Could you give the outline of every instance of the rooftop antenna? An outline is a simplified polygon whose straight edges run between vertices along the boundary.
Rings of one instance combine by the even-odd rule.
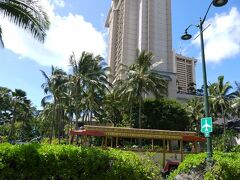
[[[182,55],[183,47],[182,48],[182,43],[180,42],[179,50],[179,54]]]

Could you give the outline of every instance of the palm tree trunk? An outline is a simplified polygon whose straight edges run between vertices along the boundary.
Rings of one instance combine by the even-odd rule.
[[[58,106],[57,111],[57,118],[58,124],[57,122],[58,126],[58,144],[60,144],[60,137],[61,129],[60,131],[61,127],[61,123],[60,112],[61,114],[60,109],[60,103],[58,100],[58,104],[57,102]]]
[[[75,129],[78,129],[78,121],[80,118],[80,114],[78,106],[79,100],[80,90],[80,86],[77,85],[80,85],[80,80],[78,80],[76,84],[77,84],[75,91],[75,111],[76,123],[75,121],[76,125],[75,123]]]
[[[71,116],[70,119],[70,130],[74,129],[73,128],[73,116]]]
[[[70,125],[71,127],[70,122],[71,122],[69,118],[69,120],[67,124],[67,135],[66,133],[67,139],[69,137],[69,133],[71,129]]]
[[[142,107],[141,98],[139,101],[139,107],[138,120],[139,129],[141,129],[141,105]]]
[[[10,141],[13,134],[14,129],[14,125],[16,117],[16,103],[14,104],[13,117],[11,123],[10,130],[8,136],[8,140]]]
[[[200,124],[198,120],[196,121],[197,123],[197,136],[201,135],[200,134]]]
[[[90,114],[90,118],[89,116],[90,120],[90,124],[92,125],[92,118],[93,116],[91,111]]]
[[[139,128],[140,130],[142,126],[141,123],[141,110],[142,102],[140,98],[139,103],[139,117],[138,120]],[[142,140],[140,137],[139,142],[139,147],[143,146],[142,145]]]
[[[86,118],[85,116],[87,124],[90,124],[89,119],[89,112],[87,110],[86,114]]]
[[[14,131],[15,117],[13,117],[11,121],[10,132],[9,130],[8,138],[9,142],[12,138],[13,132]]]
[[[86,117],[86,113],[87,112],[83,111],[82,122],[85,123],[83,122],[87,123]]]
[[[52,125],[50,137],[50,145],[52,142],[52,140],[55,136],[55,121],[57,118],[57,111],[56,113],[57,110],[55,102],[54,104],[54,108],[52,120]]]
[[[226,123],[225,114],[224,112],[222,118],[223,116],[223,132],[225,135],[226,129]]]
[[[54,131],[54,123],[52,121],[52,125],[50,133],[49,144],[53,143],[52,142],[53,135]]]
[[[75,112],[76,120],[75,129],[79,128],[78,127],[78,121],[80,118],[80,114],[78,110],[76,108]]]
[[[52,115],[51,118],[51,127],[49,140],[49,144],[53,143],[52,142],[52,140],[54,133],[54,128],[55,122],[54,124],[55,118],[55,110],[54,110]]]
[[[221,106],[222,115],[223,123],[223,133],[225,136],[226,128],[225,115],[222,105]]]
[[[226,128],[225,115],[222,104],[221,107],[222,114],[223,124],[223,138],[224,152],[226,149],[226,139],[225,134],[226,136],[225,132],[226,134]]]
[[[65,114],[64,107],[62,107],[61,112],[61,119],[62,117],[61,126],[61,133],[63,138],[65,138],[65,129],[64,131],[65,127],[66,119],[65,118]]]
[[[132,120],[132,110],[133,112],[132,108],[133,110],[132,100],[130,103],[130,124]]]

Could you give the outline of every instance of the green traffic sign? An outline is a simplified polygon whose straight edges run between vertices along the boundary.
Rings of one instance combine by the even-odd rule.
[[[209,133],[213,131],[212,120],[212,118],[210,117],[205,117],[207,118],[202,118],[201,121],[201,131],[202,133],[206,133],[208,137],[209,135]]]
[[[205,132],[204,135],[206,137],[210,137],[210,132]]]

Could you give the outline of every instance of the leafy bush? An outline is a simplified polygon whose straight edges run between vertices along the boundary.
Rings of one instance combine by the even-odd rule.
[[[239,152],[240,154],[240,145],[238,145],[236,146],[230,150],[233,152]]]
[[[225,134],[222,134],[213,136],[213,144],[214,150],[219,151],[223,151],[227,152],[232,151],[233,147],[234,149],[236,145],[237,144],[235,138],[238,137],[238,133],[236,131],[232,130],[226,130]]]
[[[215,152],[213,156],[213,163],[212,167],[208,169],[205,161],[206,155],[205,153],[198,154],[194,155],[188,155],[175,171],[170,175],[168,179],[170,180],[175,178],[178,174],[186,173],[187,174],[191,172],[201,173],[205,180],[214,180],[218,179],[231,180],[239,180],[240,178],[240,153],[238,152],[227,153],[219,152]]]
[[[112,179],[116,180],[121,179],[128,179],[132,180],[145,179],[157,179],[159,170],[147,160],[141,160],[138,156],[133,153],[110,149],[112,150],[104,150],[97,148],[85,148],[68,145],[46,145],[32,144],[20,145],[0,144],[0,179],[85,179],[101,179],[105,180]]]
[[[181,104],[174,100],[164,99],[155,99],[154,100],[150,99],[145,100],[144,105],[143,112],[143,118],[142,127],[145,128],[157,129],[168,130],[186,130],[186,128],[189,124],[189,118],[186,111],[185,110],[182,106]]]
[[[181,172],[187,173],[193,168],[197,168],[195,167],[199,166],[205,162],[206,155],[203,153],[199,153],[201,154],[193,154],[187,155],[182,163],[180,163],[180,164],[176,170],[172,173],[171,174],[168,179],[174,179],[175,176]]]
[[[222,179],[237,180],[239,180],[240,178],[240,153],[223,153],[217,152],[219,153],[215,153],[214,160],[215,158],[216,162],[213,168],[212,172],[215,176],[216,178],[218,177],[222,177]]]

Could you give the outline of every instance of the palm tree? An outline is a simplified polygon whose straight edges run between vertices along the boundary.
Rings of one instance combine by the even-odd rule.
[[[27,99],[26,94],[26,92],[20,89],[15,89],[14,93],[13,91],[12,94],[12,114],[11,125],[8,137],[9,141],[11,139],[14,132],[14,125],[17,119],[18,120],[23,120],[23,117],[24,119],[29,112],[30,114],[31,108],[31,101]]]
[[[83,116],[83,121],[87,120],[87,119],[91,121],[94,111],[96,114],[98,110],[101,106],[102,100],[103,102],[103,97],[110,84],[107,79],[107,74],[108,68],[103,62],[103,58],[100,56],[95,56],[91,53],[83,52],[78,60],[76,58],[74,54],[70,58],[70,64],[72,68],[71,85],[73,93],[73,97],[75,109],[76,121],[76,127],[78,121],[80,117],[81,112]]]
[[[115,85],[109,94],[108,92],[104,99],[103,106],[103,113],[102,122],[105,123],[111,123],[115,126],[124,126],[122,125],[128,126],[131,122],[131,118],[130,116],[130,121],[124,122],[124,115],[126,111],[126,107],[128,108],[130,107],[126,104],[129,102],[125,101],[125,98],[121,98],[119,94],[118,89],[114,89]],[[130,109],[131,111],[131,106]]]
[[[219,76],[218,78],[218,82],[210,85],[209,89],[210,97],[210,102],[212,103],[213,111],[217,113],[218,112],[220,112],[223,120],[223,131],[225,135],[226,128],[226,124],[225,120],[228,109],[229,111],[230,105],[230,100],[228,96],[229,92],[232,88],[230,82],[228,82],[224,83],[224,76]]]
[[[44,42],[46,36],[46,32],[49,28],[50,24],[47,14],[43,11],[42,7],[38,4],[38,1],[34,0],[1,0],[0,3],[0,11],[3,15],[3,17],[7,17],[10,21],[11,22],[31,33],[33,37],[41,42]],[[2,29],[0,24],[0,43],[4,46],[2,38]]]
[[[42,84],[42,87],[44,91],[47,95],[43,98],[41,104],[42,102],[43,107],[47,104],[52,100],[53,105],[54,103],[55,115],[55,119],[57,120],[58,124],[58,138],[60,143],[60,136],[63,132],[63,121],[64,117],[63,102],[65,98],[66,94],[65,95],[66,89],[66,85],[68,81],[68,77],[66,73],[61,69],[57,68],[54,68],[52,65],[52,70],[51,75],[49,78],[47,75],[44,71],[41,70],[42,73],[46,80],[46,82]],[[50,143],[52,138],[53,137],[50,137]],[[54,123],[51,124],[54,126]],[[52,130],[54,129],[52,126]]]
[[[235,91],[231,94],[233,98],[232,99],[232,103],[231,107],[232,107],[234,111],[234,115],[237,115],[237,117],[240,117],[240,83],[236,82],[235,83],[236,87],[236,91]]]
[[[191,122],[191,128],[196,127],[197,134],[199,135],[200,129],[200,120],[203,116],[203,105],[202,98],[196,97],[192,99],[187,102],[187,106],[186,109],[192,121]]]
[[[240,115],[240,95],[236,96],[233,100],[232,98],[231,108],[232,108],[234,112],[233,111],[233,115],[236,115],[239,119]]]
[[[239,82],[235,82],[236,88],[237,95],[238,94],[240,94],[240,83]]]
[[[47,134],[48,137],[50,137],[50,145],[51,143],[53,135],[54,137],[55,125],[55,108],[54,104],[50,103],[48,103],[44,105],[44,108],[40,113],[38,117],[39,120],[41,125],[40,131],[42,136],[46,134]]]
[[[138,127],[141,128],[141,113],[143,101],[143,99],[145,95],[149,95],[149,93],[151,93],[156,97],[161,97],[166,91],[166,82],[159,73],[153,70],[151,70],[151,62],[153,58],[153,54],[151,52],[143,51],[142,52],[138,52],[137,57],[134,64],[130,65],[128,68],[126,73],[127,77],[122,86],[120,87],[122,92],[122,95],[126,96],[127,95],[128,96],[130,101],[132,101],[134,97],[137,101],[139,106],[138,113]]]
[[[68,75],[67,89],[65,93],[65,95],[66,95],[64,100],[65,108],[65,113],[66,119],[68,123],[68,129],[67,133],[68,132],[73,129],[73,125],[74,111],[74,106],[73,102],[74,103],[72,88],[72,83],[70,82],[71,78],[71,75]]]
[[[0,87],[0,117],[1,121],[6,122],[10,122],[11,116],[11,112],[10,112],[12,108],[11,104],[12,96],[11,98],[12,91],[9,89],[4,87]]]
[[[133,107],[138,103],[135,92],[130,88],[127,88],[131,86],[129,83],[129,81],[123,80],[118,80],[114,83],[113,92],[114,90],[116,94],[121,100],[121,101],[126,103],[128,104],[124,105],[128,107],[124,107],[122,108],[127,108],[129,111],[129,122],[132,123],[133,111]]]
[[[196,84],[193,82],[192,82],[187,85],[188,87],[187,88],[187,92],[192,95],[196,95]]]

